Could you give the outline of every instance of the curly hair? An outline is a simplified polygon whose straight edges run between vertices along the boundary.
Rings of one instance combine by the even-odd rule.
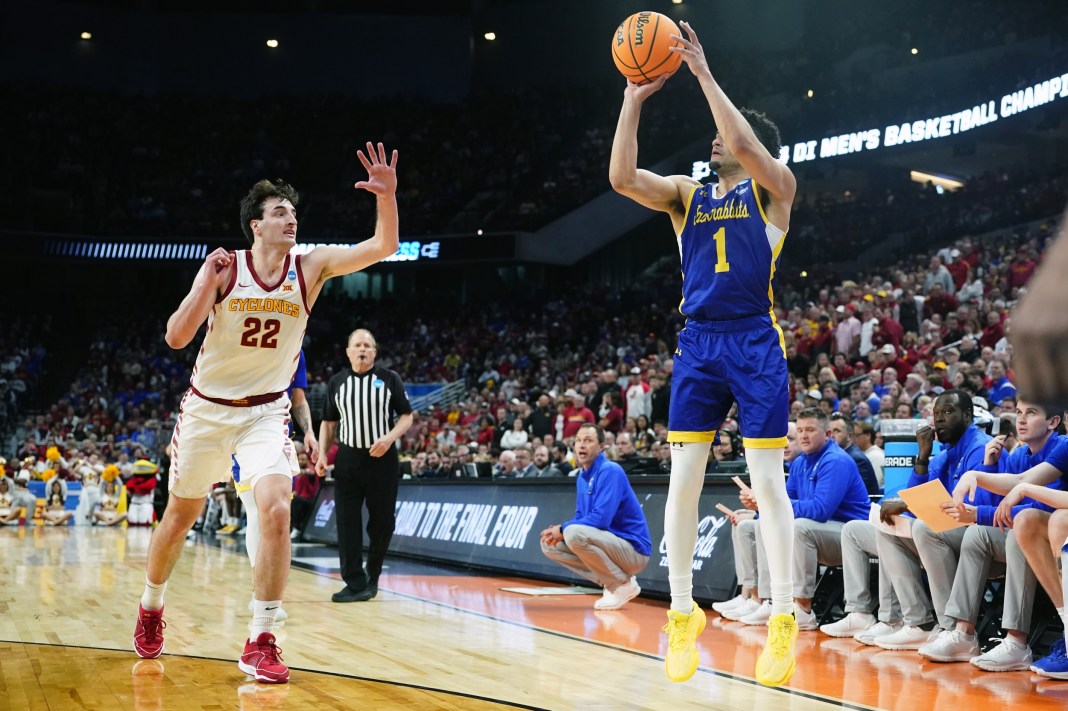
[[[778,158],[781,148],[781,135],[779,129],[775,123],[769,119],[765,113],[749,108],[741,108],[740,112],[753,130],[757,138],[773,157]]]

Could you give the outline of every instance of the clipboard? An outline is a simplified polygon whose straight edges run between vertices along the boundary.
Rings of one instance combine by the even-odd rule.
[[[911,512],[934,532],[942,532],[968,525],[949,516],[941,510],[941,504],[952,500],[951,495],[940,480],[936,479],[898,492]]]

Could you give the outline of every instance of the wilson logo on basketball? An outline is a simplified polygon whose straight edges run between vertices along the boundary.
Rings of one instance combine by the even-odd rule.
[[[644,28],[649,23],[650,18],[648,13],[640,13],[636,22],[634,34],[634,44],[638,46],[642,45],[644,40]]]

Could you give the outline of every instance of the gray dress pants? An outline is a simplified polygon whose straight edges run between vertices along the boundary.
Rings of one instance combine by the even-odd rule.
[[[885,568],[894,592],[900,603],[903,621],[909,626],[919,626],[934,621],[935,617],[931,602],[923,586],[923,573],[917,548],[914,539],[892,535],[876,530],[876,543],[880,566]],[[914,520],[912,526],[913,536],[919,522]]]
[[[990,526],[970,526],[965,531],[961,545],[959,563],[944,614],[955,619],[974,623],[978,616],[979,607],[988,578],[1005,573],[1002,625],[1004,629],[1028,632],[1030,628],[1032,608],[1037,585],[1036,578],[1016,540],[1013,532]]]
[[[865,520],[847,521],[842,530],[841,541],[845,604],[845,612],[875,613],[875,599],[870,588],[870,559],[878,557],[876,527]],[[878,619],[884,623],[899,622],[902,618],[901,608],[893,589],[886,566],[878,565]]]

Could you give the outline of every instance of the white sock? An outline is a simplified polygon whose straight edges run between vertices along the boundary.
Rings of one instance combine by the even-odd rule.
[[[262,632],[272,632],[275,623],[275,619],[278,611],[281,606],[281,600],[269,601],[261,601],[253,597],[253,617],[250,627],[250,640],[256,640]]]
[[[693,613],[694,603],[692,597],[692,564],[697,535],[699,497],[704,483],[704,474],[711,446],[710,442],[671,444],[671,472],[664,524],[669,573],[668,577],[671,594],[671,609],[686,614]]]
[[[246,551],[252,566],[256,565],[256,559],[260,537],[260,528],[258,520],[258,511],[253,490],[239,492],[240,500],[244,506],[246,515],[246,522],[245,541]]]
[[[141,605],[144,610],[158,610],[163,608],[164,604],[164,594],[167,586],[167,582],[156,584],[146,578],[145,587],[141,600]]]
[[[793,509],[786,492],[783,448],[767,449],[751,448],[746,450],[746,457],[749,467],[751,486],[758,503],[761,536],[767,557],[770,579],[772,614],[790,614],[794,611],[793,596],[793,557],[794,523]]]

